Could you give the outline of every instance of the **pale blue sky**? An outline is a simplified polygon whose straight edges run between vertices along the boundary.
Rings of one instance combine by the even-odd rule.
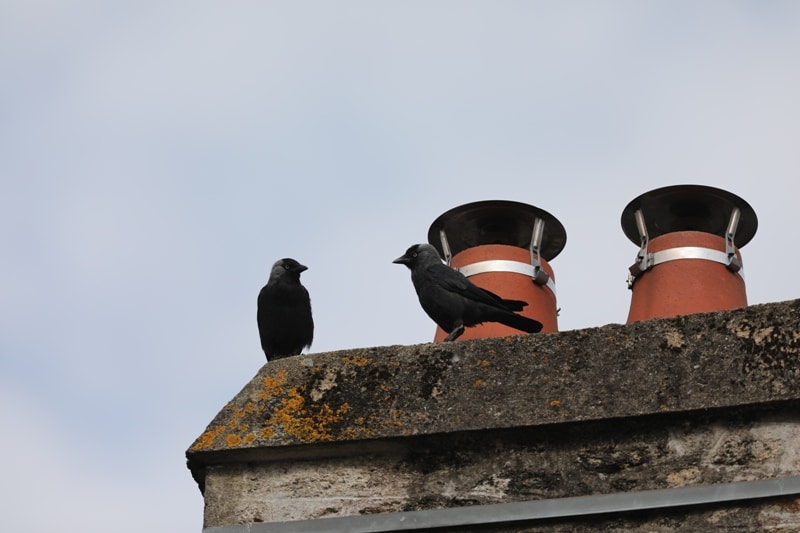
[[[624,281],[637,249],[622,234],[619,217],[628,201],[653,188],[690,182],[724,188],[746,199],[760,216],[758,234],[743,250],[750,304],[800,298],[796,271],[800,254],[792,242],[800,193],[800,3],[788,1],[434,2],[131,2],[6,0],[0,7],[0,421],[4,430],[0,448],[6,464],[0,496],[4,527],[17,531],[131,531],[200,532],[203,501],[184,463],[183,451],[264,362],[255,326],[255,300],[274,260],[290,255],[310,267],[302,277],[312,296],[317,330],[311,352],[431,341],[435,327],[419,307],[406,270],[390,262],[411,244],[425,240],[430,222],[452,207],[477,200],[506,199],[537,205],[559,218],[569,235],[565,250],[552,263],[557,278],[561,330],[625,322],[630,297]]]

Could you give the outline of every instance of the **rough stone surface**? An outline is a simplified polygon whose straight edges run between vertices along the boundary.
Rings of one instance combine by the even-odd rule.
[[[217,465],[207,470],[206,499],[206,525],[288,520],[427,509],[675,487],[800,475],[800,414],[795,404],[764,410],[744,409],[723,417],[708,413],[691,416],[646,417],[624,421],[594,422],[571,425],[469,432],[456,434],[410,438],[402,446],[388,447],[384,453],[326,458],[322,461],[276,461]],[[800,514],[794,522],[800,528]]]
[[[727,311],[559,333],[449,343],[350,350],[283,359],[264,366],[252,381],[222,410],[188,451],[189,465],[205,494],[206,526],[438,508],[759,479],[800,474],[800,300]],[[688,512],[609,517],[505,529],[509,532],[594,530],[602,520],[604,529],[626,531],[682,531],[720,526],[730,531],[781,530],[789,523],[800,529],[800,500],[786,499]]]

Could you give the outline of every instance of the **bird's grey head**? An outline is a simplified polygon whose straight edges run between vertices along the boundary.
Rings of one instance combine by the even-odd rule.
[[[404,255],[394,260],[393,263],[406,265],[410,270],[416,266],[434,264],[442,262],[438,252],[432,245],[425,243],[413,245],[407,249]]]
[[[298,279],[300,275],[303,271],[307,270],[306,266],[291,258],[284,258],[274,262],[269,279],[277,279],[285,275],[289,275]]]

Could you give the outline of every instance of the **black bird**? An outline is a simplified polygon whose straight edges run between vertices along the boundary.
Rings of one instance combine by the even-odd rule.
[[[435,248],[428,244],[416,244],[407,249],[404,255],[392,262],[406,265],[411,271],[411,277],[422,307],[427,314],[448,334],[444,341],[453,341],[463,333],[465,328],[485,322],[498,322],[510,327],[529,333],[539,332],[543,326],[540,322],[514,313],[523,309],[528,303],[521,301],[503,299],[499,296],[472,283],[462,274],[444,264]]]
[[[309,294],[305,287],[300,283],[300,274],[308,268],[291,258],[284,258],[274,263],[267,284],[261,289],[257,301],[257,321],[262,348],[268,361],[284,357],[300,354],[304,348],[311,347],[314,327]]]

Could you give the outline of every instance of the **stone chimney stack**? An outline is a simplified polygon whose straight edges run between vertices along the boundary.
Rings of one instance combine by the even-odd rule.
[[[266,364],[218,414],[187,451],[188,464],[205,500],[205,533],[344,533],[433,530],[447,532],[489,531],[506,533],[615,531],[620,532],[751,531],[800,532],[800,301],[794,301],[542,335],[521,335],[464,342],[379,347],[290,357]]]
[[[743,199],[715,188],[685,185],[654,190],[633,200],[621,214],[624,233],[641,248],[631,273],[632,302],[628,323],[558,332],[554,276],[548,262],[565,246],[566,232],[553,215],[527,204],[495,201],[466,204],[444,213],[430,226],[429,240],[449,262],[483,286],[505,297],[528,301],[530,314],[551,334],[511,335],[506,331],[476,327],[478,337],[468,341],[355,349],[282,358],[264,365],[212,421],[186,452],[188,466],[204,497],[204,533],[351,533],[416,531],[522,533],[740,531],[798,532],[800,521],[800,300],[747,307],[739,249],[755,235],[756,215]]]

